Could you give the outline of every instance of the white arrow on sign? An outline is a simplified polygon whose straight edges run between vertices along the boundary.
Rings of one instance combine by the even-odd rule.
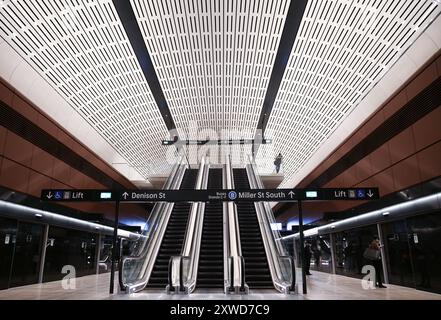
[[[127,192],[123,193],[122,196],[124,197],[125,201],[129,195]]]
[[[293,197],[294,199],[295,193],[293,191],[291,191],[288,193],[292,200]]]
[[[48,199],[51,199],[53,197],[51,192],[49,191],[48,195],[47,196]]]
[[[370,189],[369,192],[367,194],[371,199],[374,195],[374,194]]]

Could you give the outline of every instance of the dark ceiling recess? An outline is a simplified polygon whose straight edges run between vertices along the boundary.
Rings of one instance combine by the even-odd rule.
[[[136,18],[129,0],[113,0],[114,5],[125,30],[129,40],[143,72],[152,93],[165,123],[169,131],[176,129],[176,127],[171,115],[170,111],[160,84],[150,56]]]
[[[260,133],[263,135],[265,130],[283,77],[300,26],[308,0],[292,0],[289,7],[277,54],[275,60],[267,91],[265,97],[264,102],[259,119],[257,127],[256,135]],[[262,137],[256,136],[255,139],[257,140]],[[257,149],[252,152],[257,153]]]
[[[383,145],[388,141],[409,127],[428,114],[441,106],[441,76],[425,89],[421,92],[396,113],[388,119],[346,154],[308,185],[309,188],[317,188],[322,187],[335,178]],[[277,211],[276,215],[290,207],[288,203],[281,206]]]

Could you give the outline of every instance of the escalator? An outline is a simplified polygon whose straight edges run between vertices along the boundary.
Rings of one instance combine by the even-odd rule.
[[[179,255],[181,251],[185,235],[189,213],[191,208],[191,204],[185,202],[175,203],[172,212],[154,265],[148,284],[146,288],[158,288],[165,289],[168,283],[168,266],[171,257]],[[187,189],[194,189],[196,182],[198,173],[198,169],[187,169],[183,178],[180,188],[180,190]]]
[[[197,280],[196,288],[223,288],[224,284],[223,255],[223,206],[221,202],[215,202],[213,203],[206,203],[205,210],[199,260]],[[210,169],[208,180],[208,189],[222,189],[222,169]]]
[[[242,255],[245,261],[245,281],[248,285],[250,289],[274,289],[270,271],[258,221],[254,203],[250,202],[237,202],[237,208],[239,224],[240,235]],[[236,189],[249,189],[250,187],[247,175],[246,169],[233,169],[234,183]]]

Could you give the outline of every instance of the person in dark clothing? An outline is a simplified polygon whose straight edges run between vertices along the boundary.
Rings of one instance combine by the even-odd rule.
[[[381,247],[379,239],[375,237],[370,244],[368,249],[370,249],[371,253],[375,253],[375,256],[371,255],[366,257],[372,264],[375,270],[375,277],[376,277],[375,281],[376,287],[381,288],[386,288],[382,283],[381,272],[382,274],[382,266],[381,253],[380,249]]]
[[[274,164],[276,167],[276,173],[279,173],[282,161],[283,156],[282,158],[282,156],[280,152],[277,157],[275,159]]]
[[[319,244],[317,244],[314,249],[314,257],[316,269],[319,270],[320,266],[321,250],[321,248]]]
[[[311,275],[310,271],[310,267],[312,254],[311,247],[309,243],[307,243],[305,244],[304,253],[304,258],[305,274],[307,275]]]

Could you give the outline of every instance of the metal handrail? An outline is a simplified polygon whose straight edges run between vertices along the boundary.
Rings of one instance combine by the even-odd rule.
[[[121,266],[119,272],[120,289],[129,293],[136,292],[143,289],[147,284],[164,234],[173,207],[173,203],[166,203],[160,202],[155,205],[150,215],[146,225],[149,226],[148,231],[144,230],[147,234],[145,242],[141,243],[134,255],[130,256],[122,257],[121,262]],[[164,186],[165,189],[178,189],[182,181],[187,165],[182,163],[184,158],[180,156]],[[124,280],[124,273],[130,262],[140,263],[132,271],[132,275],[135,281],[129,283]]]
[[[200,248],[200,244],[202,236],[203,221],[204,217],[205,203],[201,202],[193,202],[187,225],[183,248],[179,256],[175,256],[170,258],[171,264],[169,267],[169,282],[167,288],[167,293],[175,292],[176,293],[190,293],[194,290],[196,283]],[[198,190],[207,189],[209,165],[206,157],[202,157],[195,189]],[[189,261],[189,268],[185,274],[184,272],[184,259]]]
[[[268,203],[256,202],[255,205],[265,249],[274,285],[277,290],[284,293],[288,293],[296,291],[296,286],[295,265],[292,257],[287,254],[287,251],[280,242],[276,241],[279,237],[280,233],[272,230],[271,225],[275,220],[273,213]],[[251,189],[263,189],[263,185],[258,176],[255,164],[251,156],[249,159],[250,164],[246,167]],[[285,260],[289,261],[290,267],[288,271],[283,265],[283,261]]]
[[[225,230],[224,235],[227,237],[224,242],[224,250],[226,251],[224,257],[231,261],[227,266],[227,270],[225,288],[225,292],[228,293],[233,291],[236,293],[248,293],[248,286],[245,282],[244,276],[245,274],[245,262],[242,255],[237,207],[234,202],[227,202],[224,208],[224,219],[226,219],[224,226]],[[225,190],[234,189],[234,179],[231,164],[231,158],[228,154],[224,168],[224,177],[223,181]]]

